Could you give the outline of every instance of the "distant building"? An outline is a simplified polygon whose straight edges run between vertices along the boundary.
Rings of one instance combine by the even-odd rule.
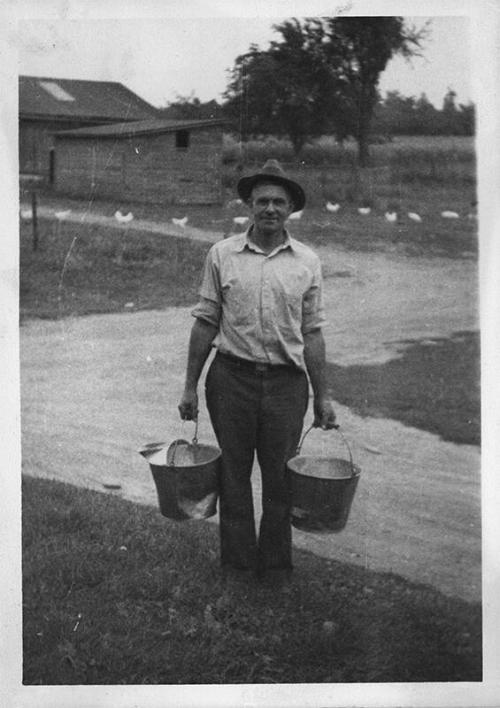
[[[53,171],[53,184],[56,191],[85,199],[96,198],[168,204],[213,204],[222,201],[221,171],[223,120],[161,120],[157,119],[92,127],[55,133],[55,160]]]
[[[113,82],[26,76],[19,76],[19,158],[21,174],[38,175],[50,180],[53,175],[54,164],[53,141],[52,135],[54,131],[121,122],[156,118],[158,114],[156,109],[120,83]]]

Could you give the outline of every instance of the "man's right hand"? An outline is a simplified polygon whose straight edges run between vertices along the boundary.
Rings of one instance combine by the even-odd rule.
[[[180,414],[181,420],[197,420],[198,414],[198,396],[196,390],[185,390],[178,407]]]

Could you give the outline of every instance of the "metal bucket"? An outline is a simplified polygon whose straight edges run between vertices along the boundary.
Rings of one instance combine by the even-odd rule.
[[[297,449],[297,455],[288,461],[287,466],[291,474],[292,501],[291,522],[294,527],[304,531],[318,533],[340,532],[346,525],[361,471],[359,467],[353,464],[351,450],[343,435],[339,432],[349,452],[349,459],[309,456],[301,456],[300,451],[305,438],[313,426],[311,426],[304,435]]]
[[[198,443],[197,435],[198,425],[196,421],[196,432],[191,444],[183,439],[176,440],[168,446],[164,443],[150,443],[140,450],[140,454],[148,460],[157,491],[160,512],[163,516],[179,521],[189,519],[205,519],[215,515],[216,511],[219,486],[219,468],[221,452],[217,447]]]

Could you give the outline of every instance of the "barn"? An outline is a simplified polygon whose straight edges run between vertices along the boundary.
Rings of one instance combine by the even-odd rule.
[[[19,162],[21,175],[39,176],[50,180],[53,172],[53,131],[121,122],[151,119],[159,116],[156,109],[120,83],[116,82],[63,79],[45,77],[19,76]]]
[[[55,133],[54,189],[58,192],[84,199],[94,198],[168,204],[216,204],[222,201],[221,173],[222,141],[224,121],[219,119],[181,120],[154,119],[84,128]]]

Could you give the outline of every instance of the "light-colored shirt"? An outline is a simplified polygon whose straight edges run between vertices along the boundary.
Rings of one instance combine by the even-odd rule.
[[[213,245],[207,255],[200,292],[200,301],[192,312],[193,316],[219,327],[215,343],[220,352],[257,362],[275,364],[294,364],[305,371],[304,352],[304,335],[322,326],[325,320],[323,310],[321,265],[318,257],[310,248],[286,234],[285,242],[267,255],[249,239],[250,228],[246,233],[228,238]]]

